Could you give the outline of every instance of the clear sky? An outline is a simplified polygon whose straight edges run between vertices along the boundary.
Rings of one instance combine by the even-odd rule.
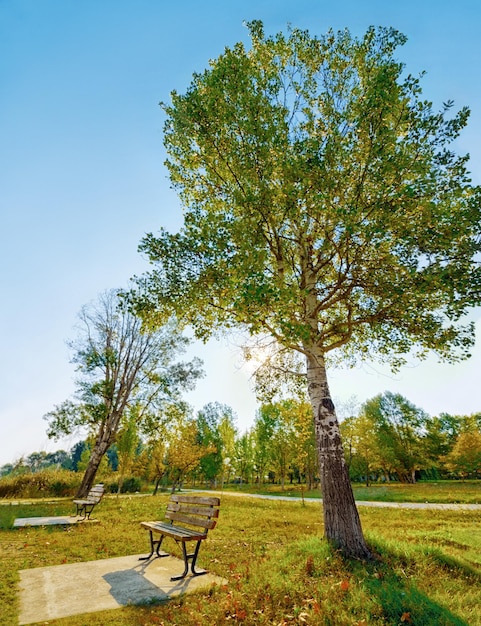
[[[72,394],[74,372],[66,342],[74,337],[77,311],[105,289],[126,286],[130,277],[148,268],[136,249],[143,234],[163,226],[175,231],[181,223],[180,206],[167,181],[162,140],[163,117],[157,102],[168,99],[171,90],[185,91],[193,72],[201,71],[228,46],[248,38],[243,21],[263,19],[266,33],[273,34],[290,24],[320,35],[330,28],[347,28],[359,36],[371,25],[393,26],[408,36],[408,43],[397,52],[410,73],[428,72],[423,80],[424,95],[437,107],[452,98],[458,108],[466,104],[472,109],[470,124],[457,145],[458,152],[470,152],[473,182],[481,184],[481,45],[481,8],[476,0],[203,0],[0,0],[0,294],[0,465],[36,451],[71,447],[75,439],[55,443],[48,440],[43,415]],[[408,367],[395,376],[374,364],[331,374],[331,392],[341,405],[354,395],[361,402],[385,390],[399,392],[432,415],[443,411],[458,414],[481,411],[481,338],[470,360],[457,366],[439,365],[433,360]],[[225,402],[236,411],[241,431],[252,424],[256,408],[247,370],[242,366],[233,341],[196,346],[192,353],[204,358],[206,376],[189,398],[197,409],[212,401]],[[481,317],[477,310],[473,318],[481,335]]]

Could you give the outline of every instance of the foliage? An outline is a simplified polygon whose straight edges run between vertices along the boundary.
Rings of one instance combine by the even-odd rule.
[[[374,435],[377,439],[378,451],[378,456],[386,474],[395,473],[401,481],[410,482],[415,482],[415,472],[426,465],[426,461],[423,457],[421,440],[422,430],[428,418],[427,414],[399,394],[386,392],[378,395],[365,403],[361,410],[363,414],[371,424]]]
[[[200,440],[197,422],[186,415],[179,414],[177,423],[170,425],[171,431],[169,434],[167,451],[165,464],[166,464],[172,484],[172,491],[181,487],[183,482],[189,474],[194,473],[200,466],[202,458],[216,453],[216,447],[211,443],[205,443]]]
[[[141,491],[142,487],[142,481],[138,477],[132,476],[124,476],[117,482],[111,482],[106,484],[106,488],[112,493],[136,493]]]
[[[473,325],[463,321],[467,310],[480,302],[481,190],[471,185],[465,156],[458,157],[450,147],[468,121],[467,107],[454,114],[449,101],[437,112],[421,95],[420,80],[406,73],[393,54],[407,39],[393,28],[371,28],[358,40],[346,30],[318,38],[296,29],[267,38],[259,21],[249,25],[252,44],[249,51],[240,43],[227,50],[201,74],[196,74],[185,94],[172,93],[171,104],[162,104],[166,114],[165,139],[170,177],[185,207],[184,225],[176,235],[165,231],[145,237],[140,247],[156,268],[138,281],[137,308],[153,327],[173,314],[203,339],[217,330],[239,326],[253,334],[269,335],[286,351],[297,351],[304,357],[308,391],[315,421],[326,536],[348,554],[364,557],[367,553],[349,484],[335,410],[330,395],[326,371],[326,357],[355,361],[377,355],[397,367],[413,352],[423,358],[430,350],[451,362],[467,356],[474,340]]]
[[[341,423],[341,431],[343,438],[346,460],[348,464],[351,478],[355,480],[364,480],[368,487],[370,482],[385,465],[385,463],[382,459],[382,450],[379,443],[373,422],[366,414],[360,414],[362,415],[349,417]]]
[[[420,81],[410,75],[402,79],[404,68],[392,55],[406,37],[392,29],[370,29],[360,41],[353,38],[347,30],[317,38],[297,29],[266,39],[260,23],[251,23],[252,50],[246,51],[240,43],[224,52],[203,74],[196,74],[185,95],[172,92],[172,104],[162,105],[167,115],[165,130],[169,172],[187,211],[183,231],[175,235],[147,236],[140,247],[159,267],[145,282],[145,305],[152,303],[151,317],[155,319],[157,302],[189,319],[201,337],[220,323],[241,322],[256,331],[267,330],[297,348],[312,331],[303,312],[309,290],[315,289],[320,329],[320,342],[325,352],[343,345],[355,358],[369,351],[406,353],[416,341],[422,351],[432,349],[453,360],[473,343],[472,328],[452,325],[479,296],[479,270],[472,259],[479,250],[479,190],[471,186],[466,169],[467,157],[458,157],[448,148],[465,125],[470,112],[465,108],[450,118],[451,102],[435,113],[430,102],[422,101]],[[314,270],[315,286],[308,283],[305,262]]]
[[[137,473],[150,481],[155,483],[154,491],[154,495],[157,493],[161,480],[167,474],[166,455],[166,443],[163,438],[151,438],[138,457],[134,466]]]
[[[231,407],[216,402],[207,404],[197,413],[198,442],[205,447],[210,447],[213,451],[203,456],[200,460],[200,473],[211,485],[215,484],[219,476],[223,475],[224,465],[224,459],[229,457],[224,446],[223,437],[223,431],[226,435],[227,424],[233,424],[234,420],[234,415]]]
[[[138,432],[139,410],[139,406],[134,406],[129,408],[124,417],[119,431],[117,437],[117,449],[119,477],[118,486],[118,493],[122,492],[123,482],[125,476],[132,471],[132,467],[134,462],[134,458],[140,444],[140,440]]]
[[[0,468],[0,475],[28,473],[33,473],[49,469],[72,469],[72,459],[70,454],[64,450],[59,450],[49,453],[42,451],[32,453],[27,457],[22,457],[12,464],[6,464]]]
[[[275,452],[283,449],[287,455],[285,463],[290,484],[287,493],[291,491],[294,480],[310,493],[317,482],[317,466],[313,427],[308,403],[293,398],[261,405],[252,427],[241,435],[235,427],[235,415],[230,407],[216,403],[208,404],[197,416],[197,442],[205,447],[213,443],[216,450],[200,458],[200,464],[184,475],[185,479],[194,482],[200,478],[214,485],[227,486],[234,481],[249,482],[262,486],[268,478],[272,486],[283,481]],[[416,480],[448,478],[457,479],[479,474],[478,441],[481,435],[480,414],[454,416],[445,414],[431,418],[418,408],[414,412],[420,420],[417,429],[405,433],[413,436],[417,452],[416,467],[425,467],[415,471]],[[369,483],[404,480],[405,467],[398,473],[393,462],[393,452],[399,448],[399,436],[394,426],[384,429],[380,437],[379,426],[362,408],[359,413],[345,418],[341,423],[345,457],[352,481]],[[169,445],[169,434],[175,434],[175,430],[157,422],[157,431],[129,452],[130,473],[147,484],[154,483],[154,494],[162,484],[167,487],[169,475],[167,452]],[[31,475],[32,459],[64,459],[64,465],[83,471],[88,463],[91,444],[83,440],[74,445],[70,451],[36,452],[0,469],[5,478],[25,474]],[[101,464],[104,481],[119,484],[117,444],[110,449]],[[179,407],[173,406],[164,411],[163,421],[173,424],[179,420]],[[410,402],[386,391],[381,398],[394,398],[394,404],[399,400],[401,407],[413,407]],[[377,396],[365,403],[373,408],[380,406],[381,397]],[[175,440],[170,455],[175,454]],[[199,427],[205,428],[202,435]]]
[[[455,443],[453,448],[445,458],[445,465],[450,471],[462,476],[463,478],[470,477],[481,477],[481,431],[466,431],[461,433]]]
[[[413,482],[419,478],[439,477],[464,478],[477,475],[481,462],[478,449],[481,436],[480,415],[452,416],[447,414],[431,417],[397,393],[385,392],[365,402],[357,416],[351,416],[341,423],[346,461],[353,480],[369,483],[375,480]]]
[[[292,481],[296,476],[299,482],[305,477],[310,489],[313,485],[317,465],[315,451],[315,441],[311,408],[308,403],[292,399],[287,399],[260,406],[253,429],[254,439],[254,463],[258,482],[263,483],[268,474],[272,480],[280,482],[283,488],[287,477]]]
[[[234,447],[234,464],[237,474],[237,480],[239,480],[241,484],[251,482],[254,470],[254,454],[255,444],[253,432],[248,431],[243,433],[235,440]]]

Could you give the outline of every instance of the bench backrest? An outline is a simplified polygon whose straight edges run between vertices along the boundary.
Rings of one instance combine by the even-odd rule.
[[[189,526],[200,527],[206,530],[213,529],[216,525],[219,514],[220,499],[216,497],[208,497],[172,494],[169,500],[166,513],[166,518],[172,521],[170,523],[182,523]]]
[[[104,494],[104,485],[100,483],[95,485],[90,489],[86,499],[92,502],[93,503],[99,503],[102,498]]]

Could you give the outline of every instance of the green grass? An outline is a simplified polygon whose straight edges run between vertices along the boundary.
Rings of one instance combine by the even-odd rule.
[[[471,480],[465,482],[453,481],[419,482],[415,484],[385,483],[375,484],[368,487],[358,484],[352,484],[356,501],[412,502],[451,503],[467,503],[481,504],[481,480]],[[302,485],[293,485],[287,484],[283,490],[280,485],[263,485],[255,488],[251,485],[235,486],[228,485],[223,491],[235,493],[253,493],[265,495],[279,495],[291,497],[320,498],[320,493],[319,489],[307,491]]]
[[[226,586],[156,605],[126,607],[118,610],[48,621],[50,626],[114,626],[233,624],[285,625],[294,624],[341,626],[394,625],[442,626],[454,625],[481,626],[481,511],[437,511],[389,509],[361,507],[360,514],[367,540],[378,556],[372,563],[343,559],[321,539],[323,532],[320,504],[240,498],[223,493],[219,524],[201,548],[198,564],[229,580]],[[13,516],[62,515],[72,513],[71,500],[15,506],[0,506],[0,554],[2,565],[0,584],[0,613],[2,626],[18,624],[18,570],[47,565],[57,565],[141,553],[147,549],[147,534],[139,528],[139,521],[162,517],[168,495],[157,496],[105,497],[94,514],[100,523],[63,529],[57,527],[12,529]],[[173,542],[169,549],[179,555]]]
[[[361,501],[425,502],[438,503],[458,503],[481,504],[481,480],[464,482],[456,481],[419,482],[413,485],[396,483],[388,485],[378,484],[368,487],[357,485],[353,486],[356,500]]]

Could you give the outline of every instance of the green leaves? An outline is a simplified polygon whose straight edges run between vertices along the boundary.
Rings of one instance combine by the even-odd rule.
[[[394,53],[407,39],[393,28],[371,28],[358,40],[346,30],[317,37],[297,29],[267,37],[260,22],[250,22],[251,49],[238,44],[210,63],[205,73],[195,75],[185,94],[172,93],[172,103],[162,105],[166,115],[165,138],[170,176],[184,205],[185,221],[179,234],[148,235],[139,246],[156,268],[141,279],[135,305],[152,326],[172,313],[204,339],[217,329],[241,325],[255,334],[265,331],[281,343],[304,352],[314,344],[325,353],[335,351],[350,359],[375,351],[398,365],[415,344],[421,355],[432,349],[447,359],[466,355],[473,338],[471,326],[458,324],[469,307],[481,302],[481,269],[476,260],[480,250],[481,191],[470,184],[466,156],[457,157],[450,147],[468,121],[468,108],[455,113],[449,100],[437,111],[422,96],[420,79],[407,75]]]

